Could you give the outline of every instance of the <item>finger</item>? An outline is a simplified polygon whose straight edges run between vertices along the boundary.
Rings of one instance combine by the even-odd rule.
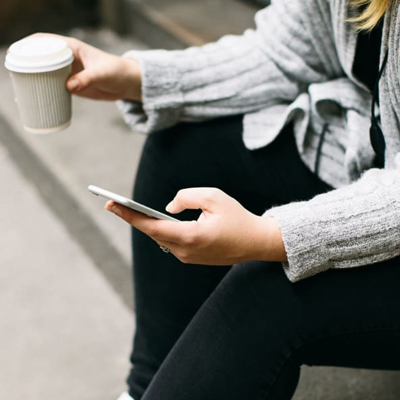
[[[186,209],[201,209],[204,211],[209,211],[215,207],[217,200],[224,194],[221,190],[214,188],[191,188],[180,190],[175,197],[172,202],[167,205],[166,210],[171,213],[178,213]]]
[[[139,230],[157,241],[169,242],[177,244],[183,244],[191,241],[196,236],[197,222],[195,221],[186,221],[178,222],[154,219],[143,214],[123,206],[112,201],[108,201],[105,206],[105,209],[115,214]]]
[[[92,87],[91,87],[75,92],[73,94],[80,97],[88,98],[93,100],[97,100],[112,101],[120,99],[120,96]]]
[[[69,78],[66,83],[66,86],[69,91],[73,93],[80,92],[86,89],[91,86],[95,79],[94,75],[90,70],[84,69]]]
[[[136,211],[110,200],[105,205],[105,209],[113,213],[130,224],[139,229],[139,226],[146,226],[147,220],[154,220],[154,219]]]

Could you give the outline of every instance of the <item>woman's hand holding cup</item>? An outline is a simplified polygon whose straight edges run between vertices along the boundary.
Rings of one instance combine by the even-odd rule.
[[[14,86],[15,96],[22,122],[26,130],[33,133],[42,134],[63,130],[70,125],[72,112],[71,93],[91,99],[108,100],[128,99],[141,101],[141,76],[139,62],[135,59],[116,56],[107,53],[76,39],[58,35],[41,33],[30,36],[15,43],[10,47],[4,63],[9,72]]]
[[[83,42],[78,39],[56,35],[39,33],[33,36],[51,36],[60,38],[67,42],[69,48],[73,51],[74,57],[71,76],[66,83],[67,89],[72,93],[87,98],[99,100],[116,100],[120,99],[141,100],[141,75],[138,61],[132,58],[125,58],[107,53]]]

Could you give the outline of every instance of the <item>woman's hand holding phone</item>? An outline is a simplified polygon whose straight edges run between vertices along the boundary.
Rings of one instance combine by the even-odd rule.
[[[218,189],[212,188],[193,188],[179,191],[174,199],[165,209],[170,213],[175,214],[187,209],[201,209],[202,213],[197,221],[183,221],[179,223],[151,218],[111,201],[107,202],[105,208],[118,216],[156,241],[160,246],[167,247],[171,253],[184,263],[212,265],[229,265],[252,260],[286,261],[286,255],[280,231],[274,218],[264,218],[251,213],[244,208],[234,199]]]

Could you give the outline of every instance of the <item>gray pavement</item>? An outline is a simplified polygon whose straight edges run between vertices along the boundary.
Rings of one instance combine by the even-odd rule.
[[[114,104],[75,99],[73,124],[67,131],[47,136],[34,136],[21,129],[8,74],[0,67],[0,179],[1,190],[0,227],[0,315],[1,319],[0,338],[0,400],[78,400],[113,400],[125,387],[124,382],[129,366],[128,360],[133,330],[133,307],[131,302],[129,229],[125,224],[103,210],[104,202],[87,192],[86,187],[92,183],[129,195],[144,138],[129,131],[123,123]],[[302,369],[302,378],[294,400],[398,400],[400,391],[400,373],[333,368],[307,368]],[[118,54],[129,48],[144,48],[143,44],[133,40],[123,40],[106,31],[94,32],[77,30],[71,34]]]
[[[132,315],[96,268],[93,262],[82,250],[78,244],[38,195],[35,187],[23,177],[5,148],[0,146],[0,177],[1,191],[0,224],[1,228],[0,309],[1,322],[0,337],[1,348],[0,365],[0,400],[53,400],[109,400],[117,396],[124,388],[124,378],[128,370],[128,356],[133,328]]]

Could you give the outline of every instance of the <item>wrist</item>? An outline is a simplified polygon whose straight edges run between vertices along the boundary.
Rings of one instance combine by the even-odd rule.
[[[258,247],[259,251],[257,259],[260,260],[267,261],[286,262],[287,258],[286,251],[284,245],[280,228],[275,218],[271,217],[259,217],[259,234]]]
[[[139,61],[133,58],[128,57],[126,58],[122,58],[123,68],[125,77],[126,85],[124,93],[123,98],[129,100],[142,101],[142,83],[140,66]]]

